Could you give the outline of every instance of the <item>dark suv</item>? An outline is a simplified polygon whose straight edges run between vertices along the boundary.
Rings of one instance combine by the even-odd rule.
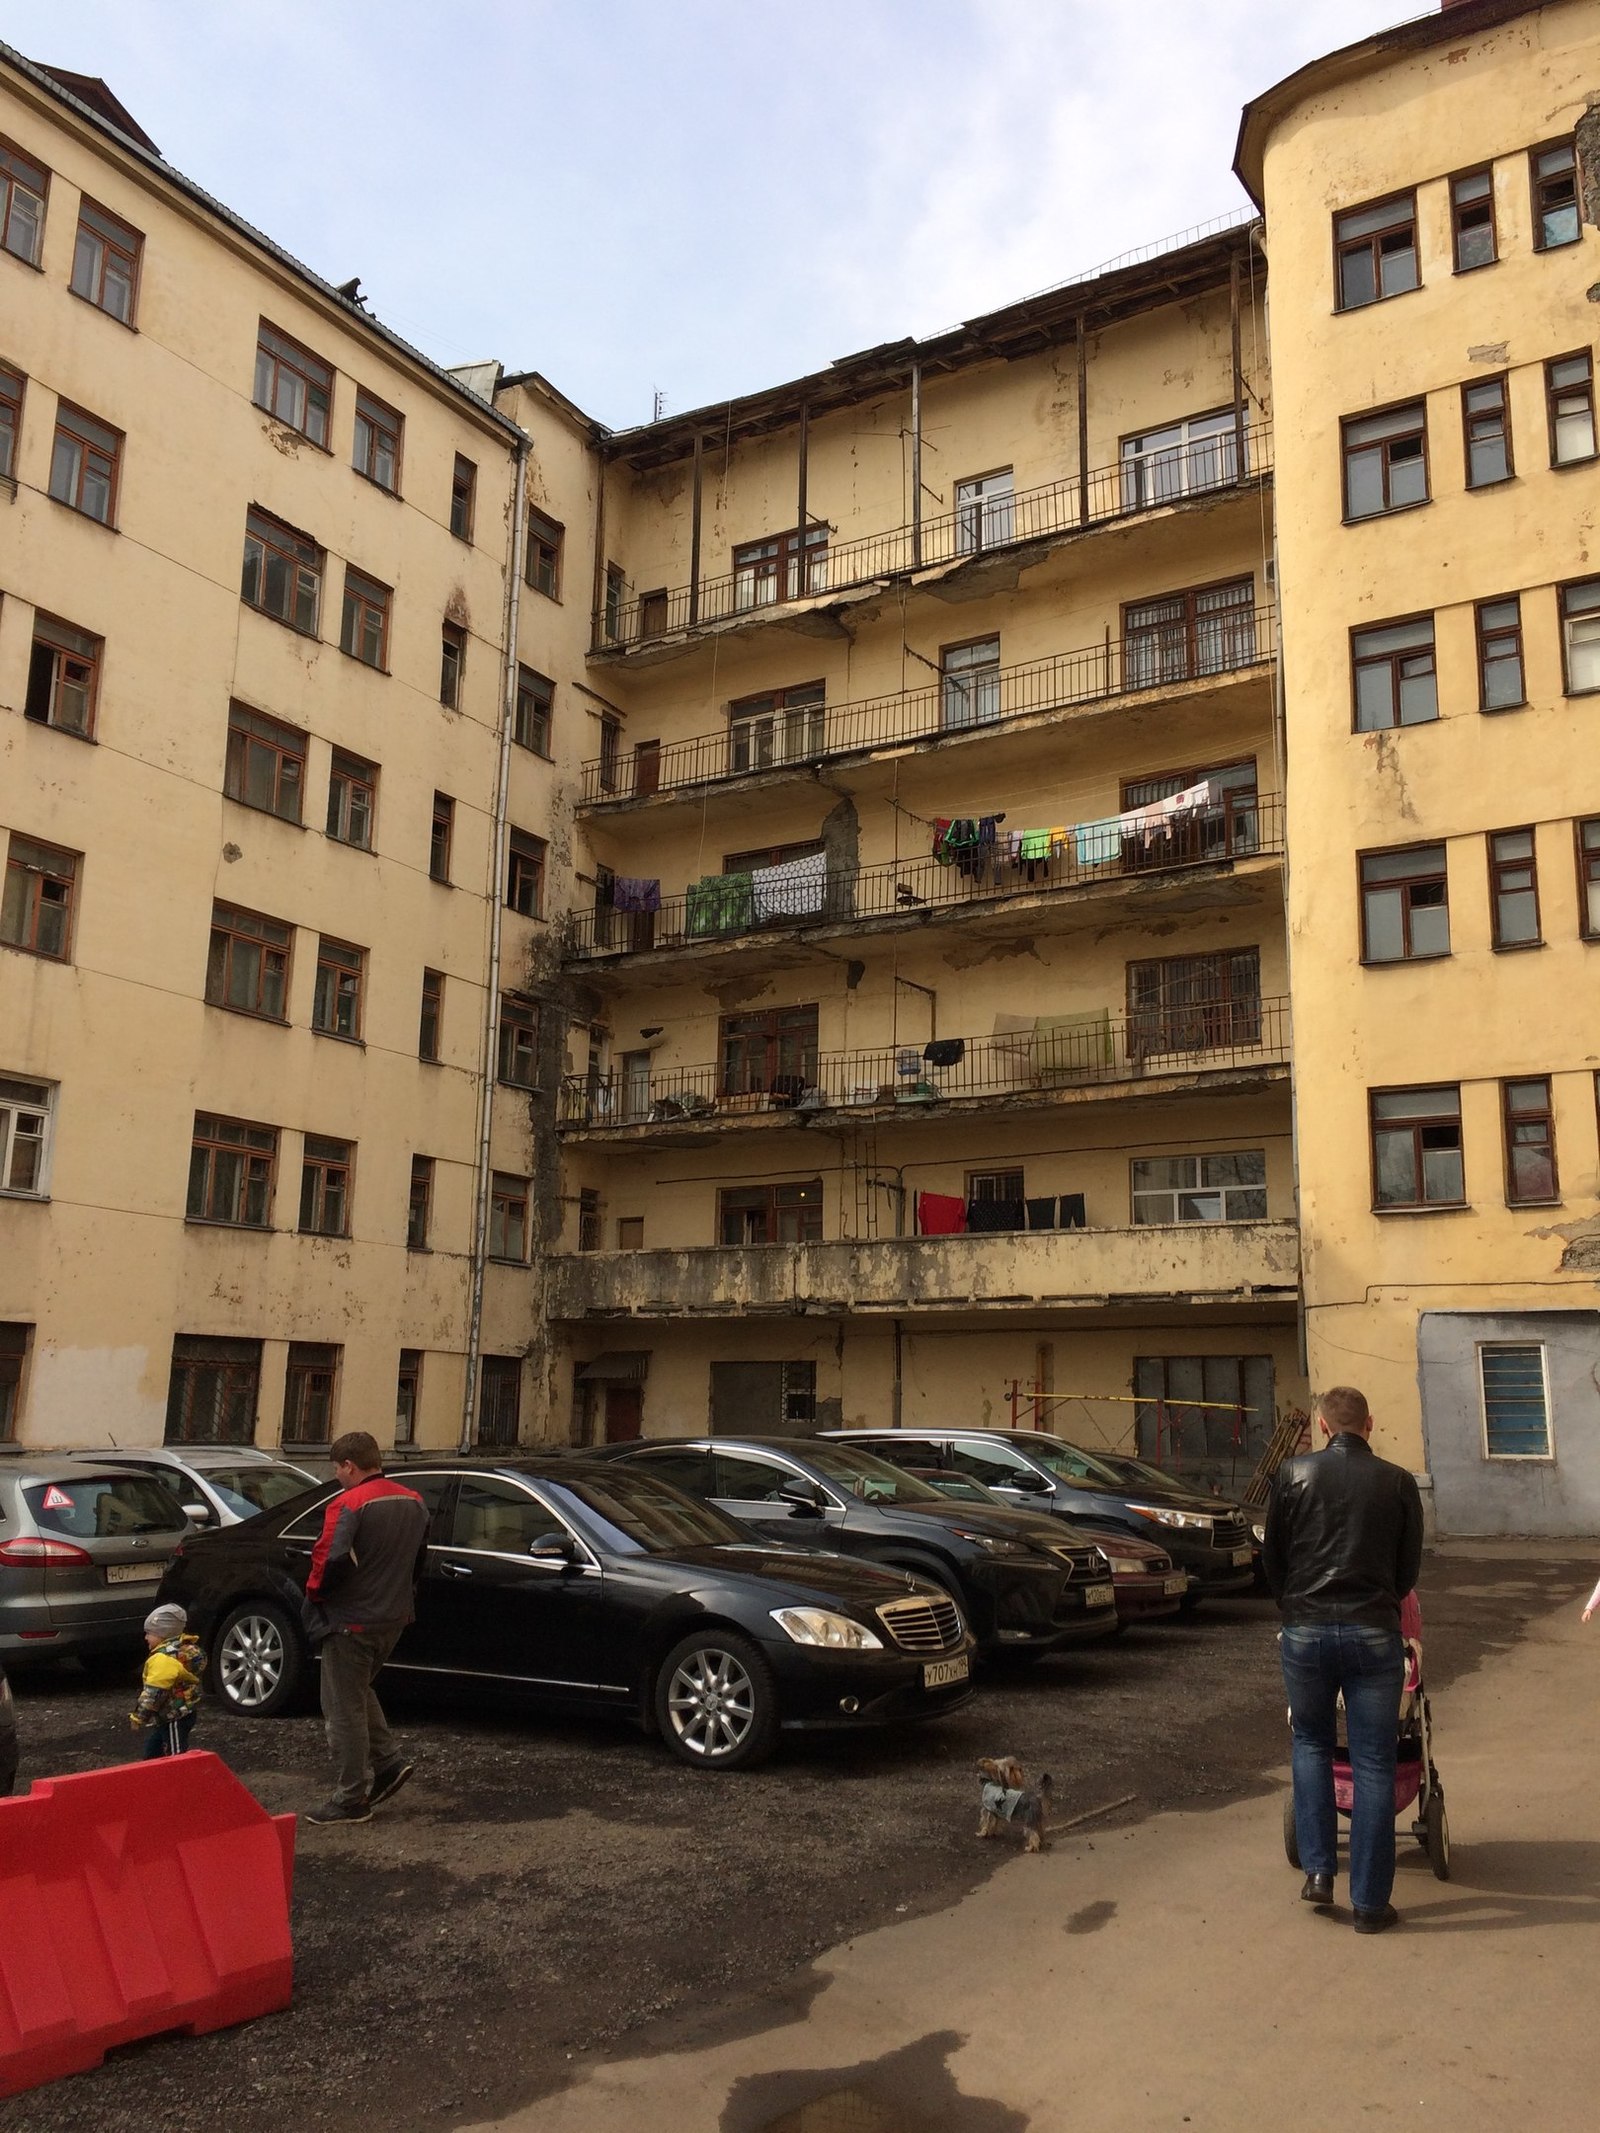
[[[1201,1494],[1168,1477],[1144,1486],[1081,1448],[1039,1430],[934,1429],[828,1432],[824,1442],[852,1445],[904,1467],[923,1469],[947,1466],[982,1483],[1008,1503],[1063,1516],[1083,1527],[1112,1526],[1156,1540],[1192,1579],[1182,1607],[1190,1611],[1203,1597],[1248,1592],[1254,1583],[1252,1538],[1248,1515],[1236,1504]]]

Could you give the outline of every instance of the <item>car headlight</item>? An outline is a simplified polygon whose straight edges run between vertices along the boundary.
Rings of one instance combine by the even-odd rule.
[[[1264,1546],[1265,1532],[1265,1522],[1252,1523],[1251,1531],[1256,1546]]]
[[[843,1650],[882,1649],[881,1641],[873,1632],[854,1620],[825,1610],[806,1607],[772,1609],[771,1617],[793,1642],[804,1645]]]
[[[1168,1508],[1129,1503],[1127,1507],[1131,1512],[1167,1527],[1189,1529],[1208,1532],[1212,1530],[1214,1522],[1211,1516]]]
[[[990,1554],[1004,1556],[1016,1556],[1031,1555],[1037,1551],[1027,1545],[1005,1537],[996,1537],[969,1529],[951,1528],[955,1536],[978,1546]]]
[[[1098,1550],[1110,1571],[1115,1575],[1143,1575],[1149,1566],[1141,1559],[1115,1555],[1103,1547]]]

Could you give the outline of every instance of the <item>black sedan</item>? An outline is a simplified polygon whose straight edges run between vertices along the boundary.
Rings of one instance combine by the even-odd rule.
[[[921,1575],[944,1587],[965,1611],[984,1653],[1041,1652],[1110,1635],[1117,1619],[1110,1568],[1094,1537],[1052,1518],[994,1505],[970,1507],[953,1503],[927,1483],[854,1446],[814,1439],[718,1438],[642,1441],[617,1449],[612,1456],[631,1471],[649,1472],[784,1547],[840,1551]]]
[[[757,1543],[742,1528],[646,1474],[558,1455],[487,1466],[442,1462],[408,1468],[398,1477],[427,1503],[431,1522],[415,1622],[402,1636],[388,1667],[417,1681],[519,1695],[562,1708],[610,1711],[660,1735],[686,1763],[724,1770],[752,1765],[771,1753],[781,1729],[863,1726],[938,1715],[968,1700],[974,1641],[956,1603],[928,1581],[833,1556],[809,1558]],[[314,1657],[299,1620],[304,1583],[330,1489],[325,1487],[245,1523],[186,1539],[163,1581],[160,1598],[181,1603],[211,1656],[210,1680],[225,1706],[259,1717],[288,1709],[307,1682]]]

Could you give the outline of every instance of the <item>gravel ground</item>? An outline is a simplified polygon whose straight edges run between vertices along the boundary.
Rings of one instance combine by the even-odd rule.
[[[283,2133],[420,2133],[502,2114],[565,2081],[581,2062],[765,2028],[805,2006],[817,1952],[895,1917],[946,1906],[1010,1853],[974,1842],[976,1755],[1008,1752],[1054,1777],[1056,1822],[1133,1797],[1104,1826],[1174,1807],[1201,1808],[1248,1795],[1287,1754],[1270,1603],[1252,1598],[1126,1634],[1094,1650],[988,1676],[971,1705],[940,1723],[895,1734],[791,1742],[764,1771],[718,1778],[689,1770],[632,1731],[389,1699],[419,1774],[369,1825],[321,1830],[300,1824],[295,1892],[296,2000],[284,2014],[204,2039],[163,2038],[119,2052],[104,2068],[0,2105],[0,2133]],[[1515,1641],[1525,1620],[1588,1586],[1580,1564],[1498,1557],[1432,1559],[1423,1583],[1441,1768],[1449,1774],[1449,1679]],[[24,1756],[20,1782],[120,1760],[129,1692],[64,1668],[15,1679]],[[303,1808],[327,1792],[327,1763],[317,1720],[242,1721],[208,1707],[195,1743],[219,1752],[273,1812]]]

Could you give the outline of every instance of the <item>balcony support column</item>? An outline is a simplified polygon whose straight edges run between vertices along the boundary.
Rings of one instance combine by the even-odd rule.
[[[605,553],[605,512],[607,463],[603,455],[597,455],[595,524],[592,593],[592,639],[595,650],[602,648],[607,641],[605,627],[606,558]]]
[[[913,569],[921,569],[922,559],[921,381],[920,363],[913,363],[910,378],[911,408],[911,457],[910,472],[912,495],[911,534],[911,556]]]
[[[809,581],[806,536],[808,512],[808,494],[809,409],[807,403],[802,403],[799,412],[798,441],[798,477],[797,522],[799,555],[797,561],[797,590],[800,597],[805,596]]]
[[[1087,358],[1084,315],[1079,313],[1075,325],[1075,341],[1077,364],[1076,390],[1077,410],[1078,490],[1078,515],[1080,525],[1088,525],[1090,516],[1087,390]]]
[[[691,528],[688,603],[688,624],[691,628],[697,625],[699,618],[701,562],[703,469],[704,439],[697,429],[694,441],[692,473]]]
[[[1242,480],[1245,472],[1245,415],[1241,344],[1241,311],[1240,262],[1236,252],[1230,260],[1230,301],[1231,367],[1234,407],[1234,463],[1236,480]]]

